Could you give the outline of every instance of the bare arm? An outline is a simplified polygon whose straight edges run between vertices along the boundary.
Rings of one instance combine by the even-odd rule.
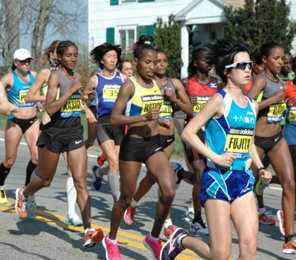
[[[157,119],[159,114],[159,108],[153,109],[146,114],[142,115],[132,116],[127,116],[123,115],[123,111],[129,99],[133,95],[134,91],[134,87],[133,83],[129,80],[127,80],[122,86],[119,91],[119,93],[112,111],[111,116],[111,124],[116,125],[128,125],[141,122],[145,122],[151,120]]]
[[[190,105],[190,100],[186,92],[185,91],[184,87],[180,80],[176,79],[172,79],[172,81],[177,91],[177,96],[181,99],[179,99],[176,97],[170,97],[171,101],[175,103],[175,105],[179,108],[186,114],[190,116],[194,115],[193,114],[193,108],[191,104]]]
[[[72,84],[70,88],[57,100],[56,99],[58,89],[60,82],[60,76],[56,73],[54,73],[50,75],[50,76],[48,84],[48,92],[46,98],[46,110],[50,117],[51,116],[58,111],[65,105],[67,101],[71,96],[73,94],[78,90],[83,88],[79,74],[78,76]]]
[[[10,109],[9,102],[7,98],[6,93],[3,86],[1,82],[0,83],[0,114],[7,116],[10,114]]]
[[[98,81],[96,76],[94,75],[90,77],[83,91],[83,99],[86,100],[92,100],[94,98],[95,90],[97,86],[98,82],[96,81]]]
[[[27,103],[32,102],[36,103],[37,102],[43,102],[47,99],[46,98],[45,96],[41,96],[40,97],[39,92],[42,86],[48,83],[48,78],[49,80],[50,73],[49,69],[42,69],[38,74],[33,84],[30,88],[27,95],[26,94],[25,101]],[[35,94],[38,93],[37,95]]]

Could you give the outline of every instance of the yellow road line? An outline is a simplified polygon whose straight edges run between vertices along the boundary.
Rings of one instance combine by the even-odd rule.
[[[79,232],[84,233],[83,227],[79,227],[69,226],[65,223],[67,217],[57,214],[50,213],[36,209],[35,213],[40,215],[36,215],[35,219],[42,222],[61,227],[61,228]],[[121,236],[131,238],[131,239],[143,241],[145,237],[143,236],[136,235],[126,232],[122,231],[118,231],[118,236],[117,240],[119,244],[129,245],[129,246],[143,250],[148,251],[145,246],[141,243],[135,242],[121,237]],[[7,202],[9,203],[3,204],[0,203],[0,211],[16,214],[14,207],[14,203]],[[185,260],[201,260],[201,259],[194,257],[189,256],[188,254],[197,256],[190,250],[186,249],[184,252],[187,254],[185,255],[180,254],[176,259]],[[100,228],[106,233],[107,233],[111,230],[103,226],[95,225],[97,224],[92,224],[92,228],[93,227],[97,229]],[[11,206],[9,207],[2,207],[4,206]],[[233,259],[228,259],[231,260]]]

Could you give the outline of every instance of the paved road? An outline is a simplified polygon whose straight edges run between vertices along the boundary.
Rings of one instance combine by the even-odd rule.
[[[25,177],[25,171],[29,158],[28,148],[22,143],[18,150],[18,157],[6,181],[6,188],[9,204],[0,204],[0,220],[1,225],[0,238],[0,259],[10,260],[21,259],[40,260],[38,259],[51,260],[101,259],[106,260],[101,243],[90,249],[82,248],[83,236],[83,228],[68,227],[65,223],[67,205],[65,191],[67,177],[65,164],[61,156],[58,169],[51,187],[39,191],[36,196],[37,206],[37,216],[35,220],[21,220],[14,211],[15,189],[23,185]],[[120,251],[124,260],[129,259],[143,260],[152,259],[150,252],[143,246],[142,241],[151,228],[155,212],[157,187],[153,187],[139,205],[134,224],[131,228],[122,222],[118,238]],[[101,150],[96,146],[89,149],[88,164],[89,168],[88,181],[92,207],[92,218],[94,227],[101,227],[106,235],[109,229],[109,222],[113,201],[109,191],[109,187],[106,178],[103,182],[100,192],[95,191],[91,185],[92,174],[90,169],[96,160],[96,156]],[[279,259],[283,260],[295,259],[295,256],[281,254],[283,239],[279,231],[277,222],[277,226],[270,226],[260,225],[257,260],[266,260]],[[188,184],[182,183],[177,193],[172,210],[172,216],[174,224],[181,227],[189,228],[188,224],[183,220],[185,209],[190,204],[191,188]],[[274,185],[265,192],[265,203],[275,219],[276,211],[280,208],[281,190],[279,185]],[[233,245],[231,259],[236,259],[238,255],[238,240],[232,225]],[[181,254],[177,259],[199,259],[190,250]],[[0,162],[4,157],[4,151],[3,133],[0,133]],[[144,176],[145,168],[143,167],[141,172],[140,179]]]

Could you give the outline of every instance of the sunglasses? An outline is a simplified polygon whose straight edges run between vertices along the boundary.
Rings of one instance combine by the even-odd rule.
[[[253,62],[252,61],[248,61],[246,62],[239,62],[228,65],[225,66],[226,69],[237,68],[235,69],[245,70],[247,67],[248,65],[248,69],[252,70],[253,66]]]
[[[23,64],[28,63],[30,64],[31,63],[31,59],[27,59],[23,60],[18,60],[19,62]]]

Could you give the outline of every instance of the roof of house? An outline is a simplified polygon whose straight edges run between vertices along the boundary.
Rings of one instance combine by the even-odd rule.
[[[242,8],[244,6],[245,2],[245,0],[222,0],[224,3],[230,6],[233,6],[235,8]]]

